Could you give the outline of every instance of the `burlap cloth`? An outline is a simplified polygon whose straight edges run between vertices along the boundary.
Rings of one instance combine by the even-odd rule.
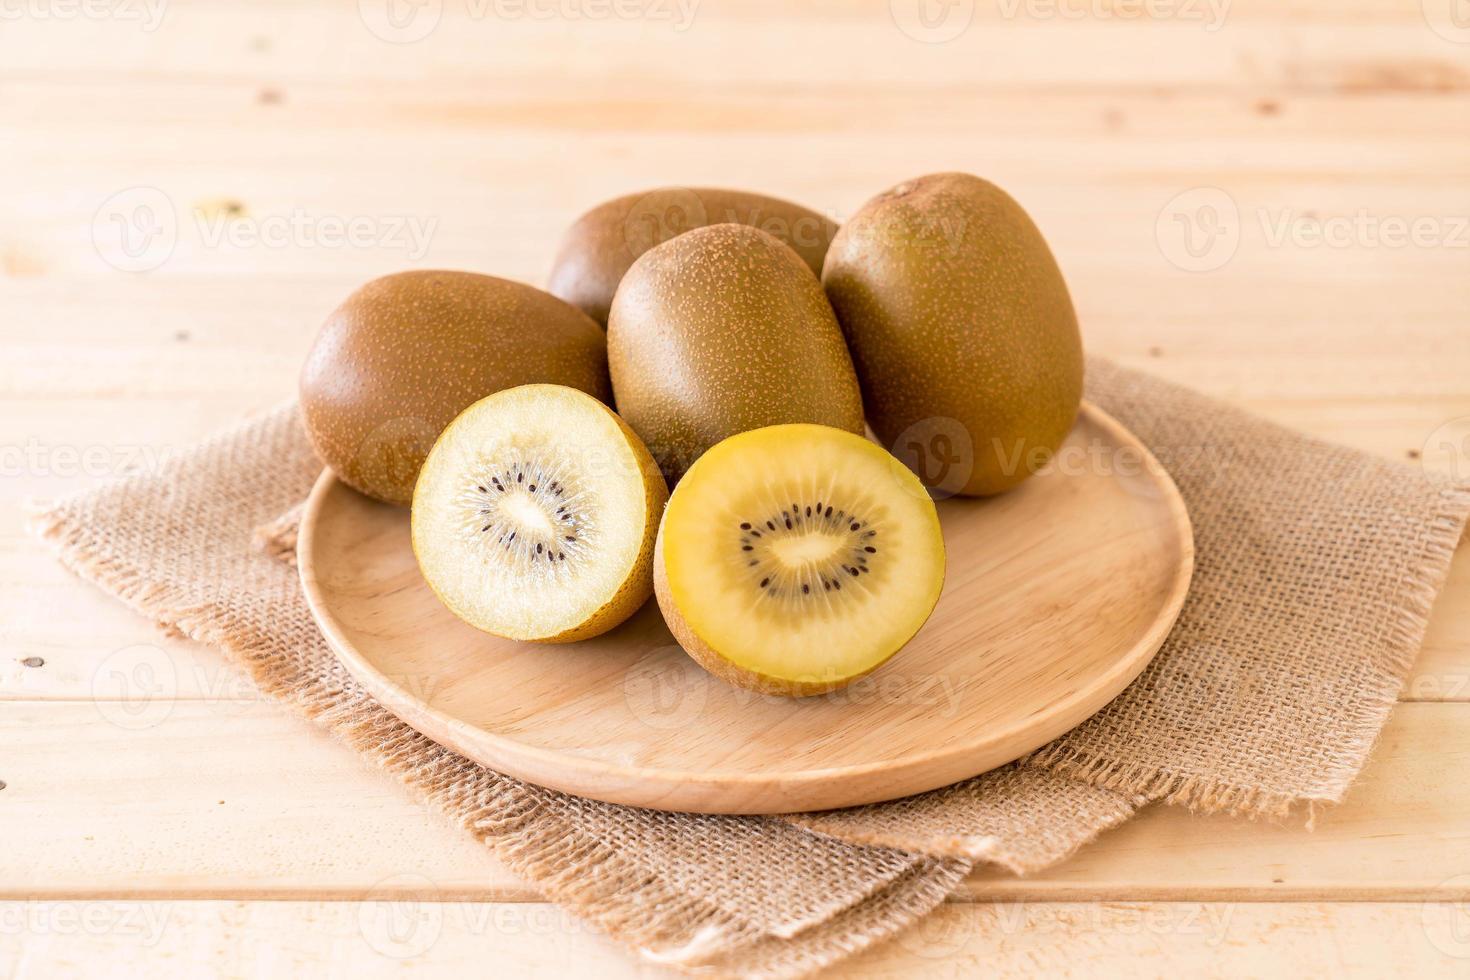
[[[320,470],[291,406],[255,419],[175,459],[160,472],[133,477],[60,503],[36,521],[67,565],[166,626],[229,651],[267,692],[293,705],[422,794],[546,893],[650,959],[692,971],[778,977],[808,973],[894,934],[935,908],[980,860],[1023,873],[1047,866],[1151,800],[1250,814],[1282,814],[1295,804],[1338,801],[1366,758],[1418,649],[1470,507],[1470,491],[1438,484],[1419,471],[1298,435],[1175,386],[1094,359],[1089,366],[1088,396],[1136,432],[1171,473],[1187,501],[1196,534],[1197,566],[1189,597],[1171,637],[1145,674],[1097,716],[1015,766],[938,791],[883,805],[786,819],[668,814],[597,803],[526,785],[458,757],[402,724],[361,690],[333,658],[307,611],[292,567],[252,545],[254,533],[300,503]],[[279,553],[291,549],[290,517],[264,536]]]

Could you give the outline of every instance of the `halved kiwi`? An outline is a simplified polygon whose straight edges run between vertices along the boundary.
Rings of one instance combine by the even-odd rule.
[[[474,403],[447,427],[428,454],[416,484],[411,517],[412,544],[426,582],[457,617],[486,632],[518,640],[566,642],[598,635],[626,620],[652,593],[651,556],[667,487],[653,459],[636,434],[600,401],[578,390],[558,385],[536,384],[508,389]]]
[[[929,617],[940,595],[945,569],[944,549],[936,507],[914,474],[875,443],[843,430],[812,424],[784,424],[748,431],[721,441],[698,459],[673,491],[661,524],[654,561],[655,590],[662,613],[680,644],[700,665],[733,684],[769,693],[802,696],[834,690],[875,669],[907,643]]]

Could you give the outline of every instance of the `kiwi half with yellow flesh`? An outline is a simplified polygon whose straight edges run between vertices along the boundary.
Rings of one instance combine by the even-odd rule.
[[[783,424],[740,433],[717,444],[696,461],[672,493],[661,525],[654,562],[655,590],[663,615],[682,647],[703,667],[732,684],[772,694],[803,696],[834,690],[877,668],[910,640],[929,617],[939,597],[945,573],[945,553],[936,508],[916,476],[879,446],[850,432],[815,424]]]
[[[454,614],[477,629],[517,640],[568,642],[598,635],[626,620],[652,593],[652,553],[667,489],[654,461],[635,433],[598,399],[566,386],[535,384],[506,390],[476,402],[450,423],[427,456],[415,487],[411,519],[412,544],[421,570],[430,587]]]

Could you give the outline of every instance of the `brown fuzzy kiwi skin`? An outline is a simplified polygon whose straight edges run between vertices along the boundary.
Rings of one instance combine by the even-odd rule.
[[[326,319],[299,376],[302,418],[316,452],[344,483],[379,501],[408,505],[419,469],[435,439],[458,414],[479,399],[503,389],[540,381],[574,387],[610,404],[604,331],[581,311],[532,286],[493,277],[457,271],[410,271],[382,277],[363,285]]]
[[[793,202],[755,193],[731,189],[664,187],[625,195],[601,204],[582,214],[563,235],[548,281],[548,290],[605,325],[617,286],[634,261],[649,248],[679,233],[711,224],[734,223],[758,227],[779,238],[794,249],[815,275],[819,275],[827,249],[838,225],[818,213]]]
[[[869,422],[882,443],[902,458],[912,437],[930,425],[960,423],[968,433],[972,457],[968,478],[959,472],[953,490],[971,496],[1003,492],[1024,480],[1058,448],[1075,421],[1082,393],[1083,354],[1076,316],[1064,279],[1041,233],[1020,205],[994,184],[964,173],[941,173],[906,181],[866,203],[838,232],[825,261],[822,281],[846,336],[860,379]],[[905,457],[921,478],[933,477]]]
[[[817,279],[792,249],[764,231],[737,224],[718,224],[690,231],[644,253],[623,278],[613,302],[608,329],[609,363],[617,409],[658,460],[671,487],[702,452],[730,435],[770,425],[797,422],[823,424],[861,435],[864,431],[863,405],[853,364],[837,321]]]
[[[608,409],[608,413],[616,420],[639,464],[645,489],[645,526],[639,552],[625,579],[615,594],[581,624],[561,633],[535,642],[556,643],[573,642],[599,635],[621,624],[641,608],[653,593],[654,559],[658,529],[669,494],[668,488],[656,462],[636,433],[615,413]]]
[[[612,597],[581,623],[560,633],[544,637],[523,638],[523,642],[544,643],[568,643],[597,636],[621,624],[643,606],[653,592],[653,556],[659,527],[669,491],[656,463],[635,432],[614,412],[603,403],[602,408],[613,418],[634,455],[642,475],[645,494],[645,525],[639,551],[624,580]],[[438,591],[429,577],[425,574],[424,581],[446,607],[453,611],[453,606]],[[416,563],[423,567],[416,540],[410,535]],[[460,615],[468,625],[475,625]]]

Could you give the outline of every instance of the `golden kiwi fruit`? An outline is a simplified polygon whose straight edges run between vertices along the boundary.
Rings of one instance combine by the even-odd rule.
[[[798,204],[765,195],[729,189],[666,187],[623,196],[606,202],[581,215],[563,236],[549,279],[549,292],[576,306],[605,325],[617,286],[634,261],[649,249],[693,228],[722,223],[735,223],[760,228],[791,246],[816,276],[820,275],[823,259],[837,226],[825,217]]]
[[[455,615],[478,629],[515,640],[568,642],[598,635],[628,619],[652,594],[652,551],[668,488],[638,437],[602,402],[574,388],[536,383],[505,390],[476,402],[450,423],[429,452],[418,479],[411,512],[411,543],[426,582]]]
[[[654,560],[655,593],[664,616],[680,645],[706,669],[732,684],[772,694],[803,696],[834,690],[877,668],[915,636],[935,607],[944,581],[945,551],[935,506],[916,476],[877,445],[850,432],[819,425],[785,424],[745,432],[722,441],[698,459],[672,493],[661,524]]]
[[[1082,395],[1083,357],[1076,315],[1061,272],[1040,232],[1021,206],[994,184],[968,174],[942,173],[906,181],[868,201],[837,233],[825,261],[822,281],[846,336],[862,386],[869,423],[882,441],[937,492],[988,496],[1015,486],[1049,460],[1073,424]]]
[[[724,438],[746,430],[782,423],[817,423],[861,434],[864,430],[862,402],[853,365],[840,330],[816,277],[792,249],[764,231],[737,224],[719,224],[693,230],[643,253],[624,278],[613,301],[608,328],[609,363],[617,409],[648,446],[672,486],[699,455]]]
[[[467,272],[411,271],[382,277],[363,285],[326,319],[300,375],[300,402],[305,426],[318,455],[345,483],[374,498],[396,504],[408,504],[425,454],[449,422],[478,399],[503,389],[537,381],[571,386],[610,402],[604,331],[581,311],[540,290],[521,283]]]

